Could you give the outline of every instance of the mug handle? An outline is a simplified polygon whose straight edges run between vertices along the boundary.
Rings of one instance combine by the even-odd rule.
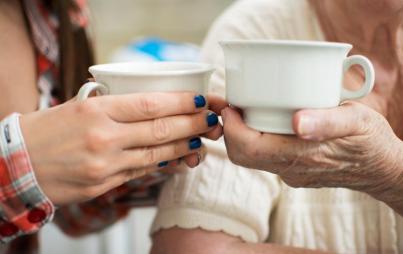
[[[347,100],[358,99],[364,97],[369,94],[372,90],[374,86],[375,80],[375,73],[374,68],[372,64],[369,59],[363,56],[359,55],[354,55],[345,59],[343,65],[343,70],[345,74],[351,66],[355,65],[359,65],[363,68],[365,75],[365,80],[364,84],[360,89],[356,91],[352,91],[345,88],[342,89],[341,98],[341,102]]]
[[[81,87],[77,95],[77,99],[78,101],[82,101],[86,100],[93,91],[97,91],[99,94],[104,95],[109,94],[109,89],[104,85],[100,83],[96,82],[88,82]]]

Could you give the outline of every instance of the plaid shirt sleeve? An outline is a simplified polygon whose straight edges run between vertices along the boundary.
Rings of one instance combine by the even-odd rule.
[[[37,232],[41,227],[52,219],[55,210],[50,200],[44,194],[39,187],[35,177],[31,163],[19,125],[19,114],[13,114],[0,122],[0,242],[8,242],[19,236]]]

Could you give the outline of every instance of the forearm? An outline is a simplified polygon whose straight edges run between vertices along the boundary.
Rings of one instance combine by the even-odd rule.
[[[320,254],[325,252],[277,245],[273,244],[259,243],[260,244],[250,243],[246,243],[239,238],[228,235],[222,232],[210,232],[198,229],[190,229],[190,230],[175,228],[170,228],[172,229],[163,230],[155,234],[153,238],[153,247],[151,251],[152,254],[184,254],[188,253],[199,254],[266,254],[274,253],[279,254]]]
[[[403,143],[399,138],[394,144],[387,144],[392,147],[389,151],[388,156],[384,156],[385,158],[385,162],[379,166],[379,170],[387,173],[387,177],[383,177],[383,179],[373,188],[366,192],[371,195],[371,196],[383,202],[393,209],[403,217]]]
[[[269,254],[273,253],[278,254],[324,254],[329,252],[324,252],[320,251],[307,249],[292,247],[283,246],[274,244],[265,243],[257,244],[253,244],[240,242],[240,243],[235,244],[230,248],[234,251],[228,253],[251,254]]]
[[[375,194],[372,196],[379,200],[382,201],[395,211],[397,213],[403,216],[403,173],[400,177],[400,180],[398,184],[390,185],[384,193],[380,194]],[[402,163],[402,167],[403,169],[403,165]]]

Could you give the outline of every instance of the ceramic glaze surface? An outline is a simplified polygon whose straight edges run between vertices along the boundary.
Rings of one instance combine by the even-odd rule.
[[[374,83],[374,73],[372,65],[369,60],[362,56],[346,57],[351,48],[351,44],[302,41],[236,41],[220,42],[224,50],[226,65],[226,88],[227,100],[232,104],[244,110],[245,121],[251,127],[261,131],[283,134],[293,134],[292,123],[292,117],[296,110],[307,108],[326,108],[338,106],[343,100],[360,98],[366,95],[372,90]],[[359,91],[348,91],[342,87],[343,73],[353,64],[358,64],[362,66],[366,75],[366,82]]]
[[[89,68],[90,73],[92,74],[96,81],[85,84],[80,90],[78,95],[78,99],[83,100],[87,98],[91,92],[96,91],[101,94],[109,94],[116,95],[132,93],[149,92],[169,92],[188,91],[203,95],[207,93],[209,79],[214,69],[209,64],[195,63],[169,62],[155,62],[137,63],[120,63],[96,65]]]

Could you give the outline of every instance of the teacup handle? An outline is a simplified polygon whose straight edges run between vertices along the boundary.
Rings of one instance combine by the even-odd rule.
[[[360,89],[356,91],[352,91],[345,88],[342,89],[341,100],[342,102],[346,100],[358,99],[364,97],[369,94],[372,90],[374,86],[375,80],[375,73],[374,68],[372,64],[369,59],[363,56],[359,55],[354,55],[345,59],[343,66],[344,73],[346,73],[351,66],[355,65],[359,65],[363,68],[365,75],[365,81],[363,85]]]
[[[96,91],[102,95],[110,94],[109,93],[109,89],[104,85],[100,83],[96,82],[89,82],[87,83],[81,87],[77,95],[77,99],[78,101],[82,101],[86,100],[93,91]]]

